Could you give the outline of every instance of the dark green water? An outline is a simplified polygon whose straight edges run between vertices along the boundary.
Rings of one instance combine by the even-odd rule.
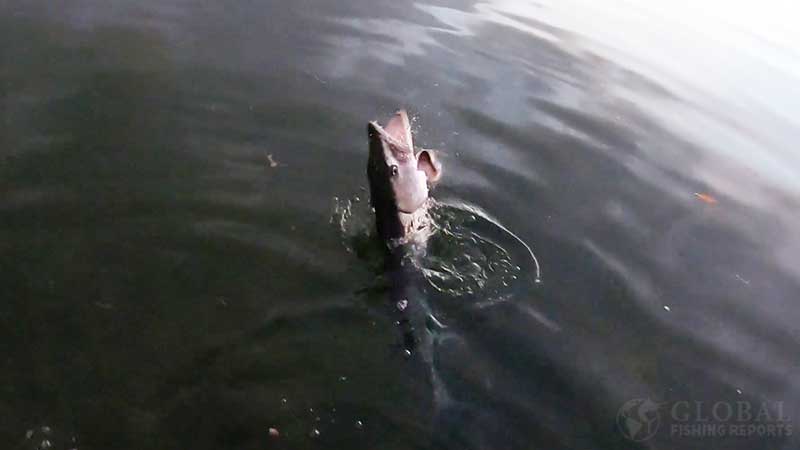
[[[794,449],[799,440],[788,432],[800,416],[800,307],[800,210],[797,154],[800,56],[787,42],[691,10],[647,8],[613,2],[435,2],[431,3],[242,1],[223,4],[191,0],[129,2],[85,0],[62,2],[0,0],[0,449],[251,449],[284,448],[389,449]],[[365,203],[366,121],[388,117],[399,106],[413,113],[417,144],[439,149],[446,173],[434,196],[442,202],[435,216],[442,230],[431,242],[428,281],[417,287],[444,328],[438,335],[433,365],[402,354]],[[709,423],[726,427],[728,435],[681,435],[675,425]],[[732,437],[730,425],[765,424],[785,427],[772,437],[754,430]],[[741,405],[768,411],[769,418],[737,417]],[[542,283],[533,283],[534,265],[522,242],[529,244],[541,266]],[[635,399],[651,399],[660,406],[648,412]],[[472,214],[475,206],[493,219]]]

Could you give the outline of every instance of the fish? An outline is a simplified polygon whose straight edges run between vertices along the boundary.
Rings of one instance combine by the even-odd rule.
[[[376,121],[368,122],[369,155],[367,167],[371,205],[375,212],[376,230],[381,239],[388,243],[424,242],[426,228],[430,223],[428,214],[430,189],[442,178],[442,166],[433,150],[415,148],[408,116],[406,110],[399,110],[382,126]]]
[[[442,166],[433,150],[415,148],[408,115],[405,110],[398,110],[383,126],[376,121],[369,121],[367,128],[369,147],[367,177],[369,182],[370,202],[375,214],[375,227],[378,237],[384,242],[386,251],[385,272],[389,285],[389,295],[391,303],[399,317],[397,324],[401,327],[406,355],[410,356],[419,349],[425,361],[432,362],[430,333],[418,333],[419,329],[441,324],[432,315],[420,286],[424,286],[424,278],[416,263],[423,254],[432,229],[429,211],[431,205],[430,192],[442,176]]]
[[[465,425],[479,421],[483,425],[494,420],[485,413],[483,406],[454,398],[445,375],[439,372],[441,349],[449,342],[463,342],[459,334],[435,316],[430,305],[430,297],[425,287],[429,285],[423,270],[428,240],[436,233],[436,225],[431,217],[431,210],[437,205],[429,195],[442,178],[443,170],[436,151],[415,147],[407,111],[399,110],[383,126],[374,120],[368,123],[369,154],[367,168],[371,206],[374,211],[377,236],[384,244],[384,274],[388,287],[389,306],[396,318],[395,323],[399,330],[403,349],[409,364],[407,375],[418,381],[418,385],[430,390],[429,404],[420,408],[431,413],[430,424],[432,447],[488,448],[483,441],[487,436],[480,431]],[[500,425],[492,422],[491,429],[500,429]]]

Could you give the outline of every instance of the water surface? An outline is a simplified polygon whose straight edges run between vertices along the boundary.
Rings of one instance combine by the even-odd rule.
[[[2,448],[158,449],[367,448],[395,449],[797,448],[796,437],[674,437],[665,426],[642,443],[628,440],[617,425],[619,408],[634,399],[761,405],[782,409],[790,426],[800,417],[797,355],[800,323],[799,154],[800,60],[788,4],[741,6],[567,1],[424,2],[404,5],[388,2],[243,1],[223,4],[191,0],[129,2],[85,0],[62,3],[12,0],[0,3],[0,421]],[[452,274],[418,287],[443,326],[433,369],[401,353],[366,206],[366,121],[385,118],[400,106],[411,110],[418,144],[440,150],[446,174],[436,192],[440,225],[426,269]],[[541,284],[531,278],[533,266],[523,243],[531,247],[541,266]],[[430,374],[439,377],[448,401],[438,398]],[[492,264],[502,275],[482,273]]]

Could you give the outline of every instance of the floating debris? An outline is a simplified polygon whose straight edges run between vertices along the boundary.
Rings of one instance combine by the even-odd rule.
[[[361,420],[357,420],[355,423],[355,427],[360,430],[361,429],[363,429],[363,422]]]
[[[268,432],[270,437],[276,438],[280,437],[280,433],[278,429],[274,428],[269,428]]]
[[[319,437],[321,433],[320,432],[319,430],[315,428],[315,429],[312,430],[309,435],[313,438]]]
[[[267,158],[269,165],[270,168],[275,168],[279,166],[280,165],[274,158],[272,154],[267,154]]]
[[[700,200],[708,204],[717,204],[718,202],[716,198],[708,194],[695,192],[694,195]]]
[[[667,312],[671,311],[671,308],[669,306],[665,305],[663,307],[665,311],[669,311]]]
[[[399,301],[398,301],[396,306],[399,311],[403,311],[407,308],[408,304],[408,300],[404,299]]]

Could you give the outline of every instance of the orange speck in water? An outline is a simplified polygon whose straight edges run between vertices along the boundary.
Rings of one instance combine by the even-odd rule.
[[[708,204],[716,204],[718,203],[717,199],[712,196],[708,194],[702,193],[694,193],[695,196],[700,200]]]

